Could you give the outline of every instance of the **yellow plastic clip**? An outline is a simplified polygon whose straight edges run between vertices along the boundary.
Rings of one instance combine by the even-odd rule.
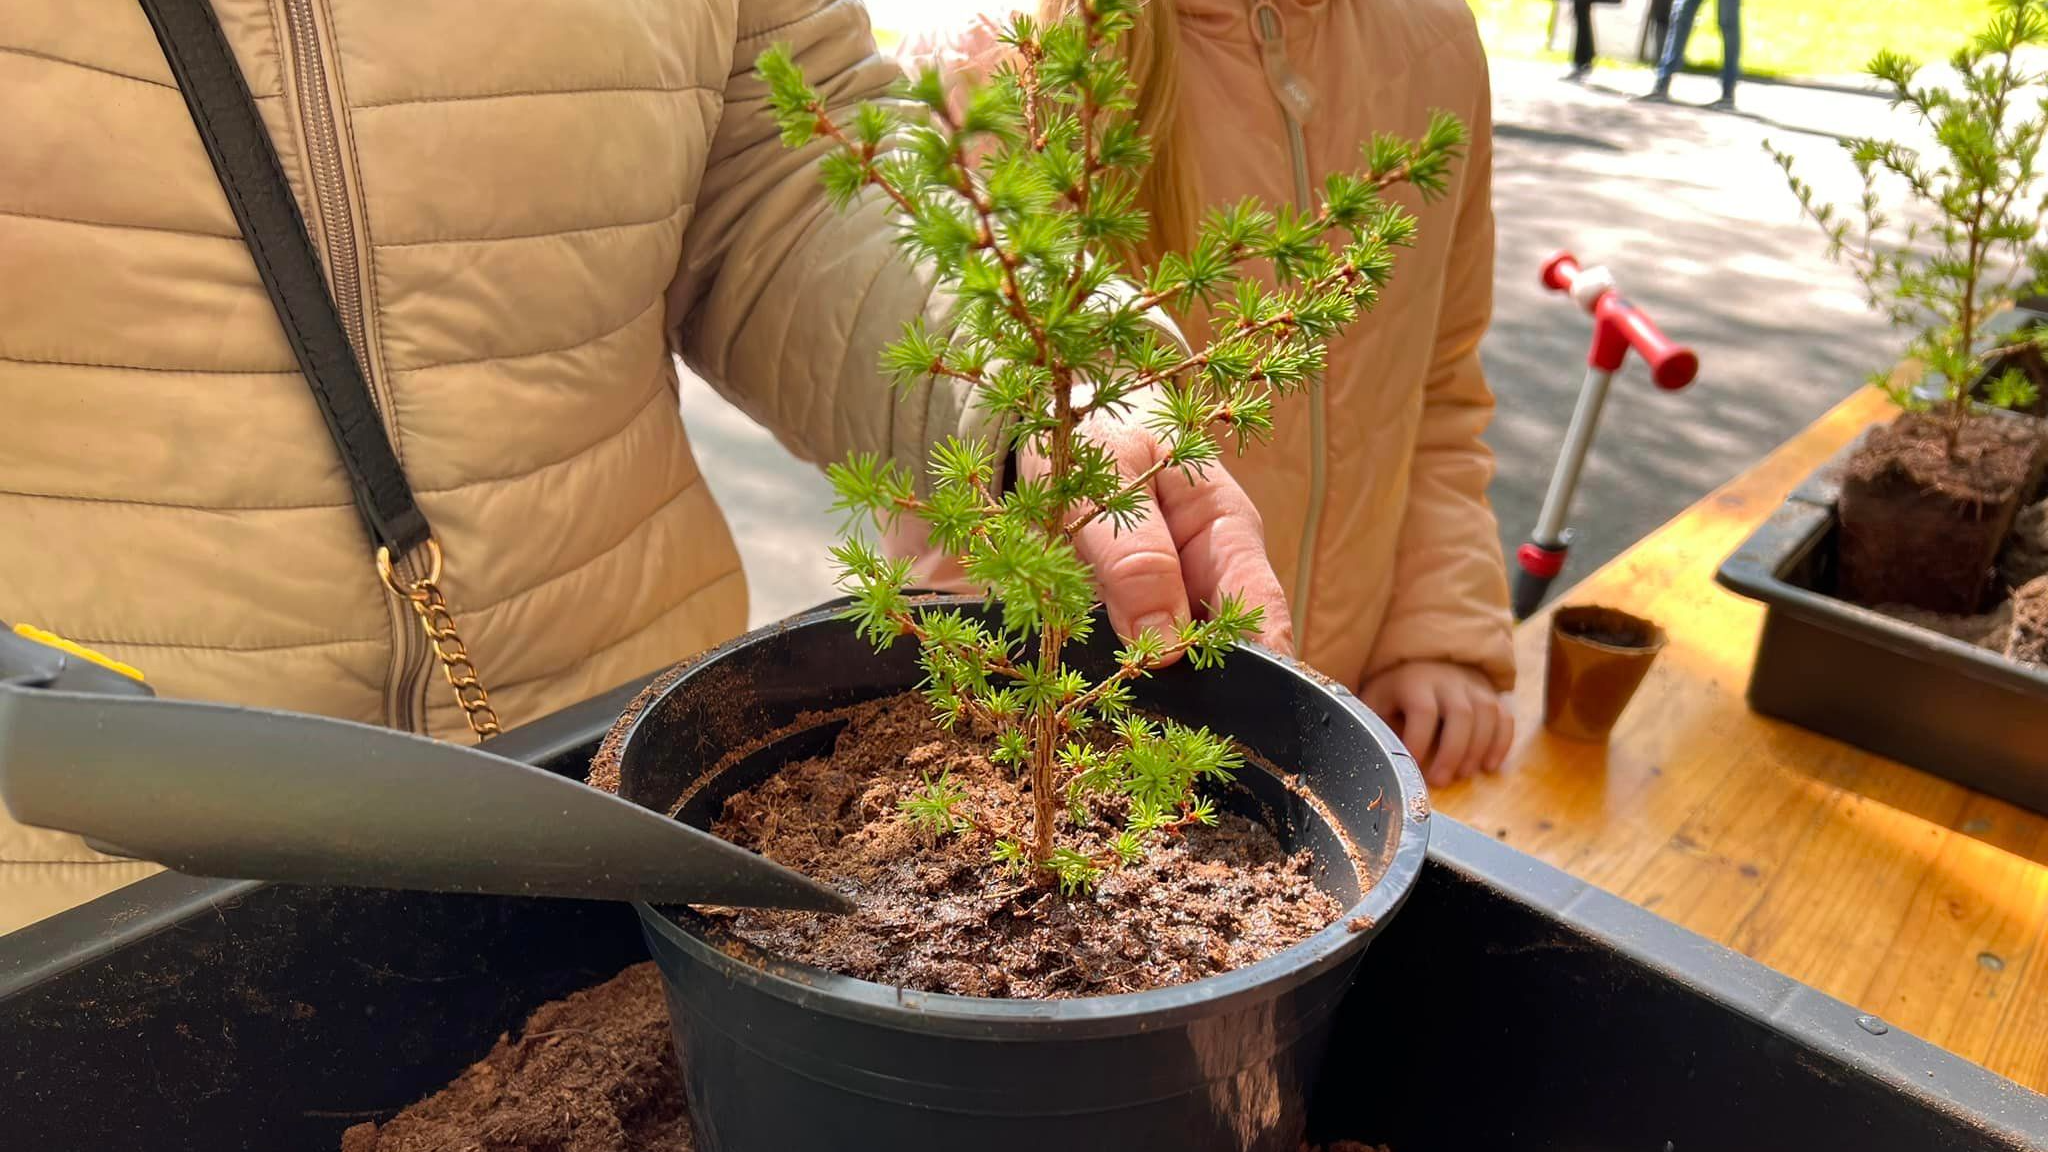
[[[146,682],[143,674],[139,669],[94,651],[48,631],[25,624],[16,623],[12,630],[17,634],[27,639],[62,651],[93,663],[138,682]]]

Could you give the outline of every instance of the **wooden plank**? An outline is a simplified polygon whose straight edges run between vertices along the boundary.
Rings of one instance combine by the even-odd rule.
[[[1830,994],[1872,1010],[1862,997],[1896,937],[1929,867],[1945,846],[1948,824],[1956,819],[1967,800],[1958,788],[1921,773],[1895,775],[1884,772],[1852,789],[1834,789],[1815,832],[1785,863],[1760,905],[1743,919],[1726,941],[1734,948]],[[1916,1010],[1902,1015],[1896,1022],[1921,1035],[1939,1030],[1944,1023]],[[1940,820],[1921,815],[1930,809]]]
[[[2031,942],[2029,961],[2022,966],[2008,965],[2006,970],[2015,974],[2012,989],[2012,1004],[1982,1061],[1985,1066],[2039,1091],[2048,1091],[2048,920],[2043,920]]]
[[[1743,698],[1763,608],[1717,588],[1713,571],[1807,474],[1890,410],[1880,395],[1865,390],[1574,588],[1559,603],[1602,603],[1647,616],[1665,626],[1671,641],[1606,746],[1569,742],[1539,730],[1549,612],[1518,629],[1517,744],[1503,773],[1443,790],[1435,797],[1440,810],[2037,1090],[2048,1089],[2048,819],[1748,710]]]
[[[1627,898],[1713,939],[1726,940],[1762,901],[1787,860],[1818,831],[1828,801],[1824,790],[1812,787],[1793,772],[1773,771],[1727,775],[1635,876],[1615,889]]]
[[[2014,1004],[2021,975],[2042,968],[2040,928],[2048,919],[2048,868],[2042,867],[2043,837],[2038,825],[2010,806],[1987,797],[1972,796],[1961,811],[1958,827],[1983,827],[1987,835],[1949,835],[1901,921],[1899,932],[1859,1001],[1882,1016],[1924,1020],[1922,1036],[1964,1057],[1981,1063],[1991,1059]],[[2015,1075],[2041,1077],[2048,1068],[2017,1065]]]

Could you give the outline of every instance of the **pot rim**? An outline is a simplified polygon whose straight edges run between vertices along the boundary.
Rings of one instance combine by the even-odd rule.
[[[1669,644],[1668,631],[1655,621],[1626,610],[1599,603],[1572,603],[1559,606],[1552,612],[1549,631],[1554,638],[1609,654],[1628,656],[1655,656]],[[1586,617],[1619,618],[1644,630],[1648,636],[1644,643],[1637,644],[1617,644],[1593,638],[1572,629],[1572,622]]]
[[[1279,667],[1370,731],[1389,753],[1395,784],[1385,802],[1394,819],[1392,849],[1383,855],[1381,871],[1357,901],[1317,934],[1250,965],[1190,982],[1152,990],[1058,1000],[990,998],[902,989],[775,956],[685,906],[671,913],[640,901],[634,904],[643,924],[733,981],[743,982],[796,1005],[849,1019],[910,1030],[987,1037],[997,1025],[1007,1034],[1038,1025],[1071,1037],[1077,1025],[1102,1034],[1147,1030],[1183,1017],[1215,1015],[1233,1000],[1270,997],[1269,985],[1297,986],[1332,966],[1355,958],[1398,910],[1418,880],[1427,854],[1431,805],[1419,767],[1389,726],[1348,691],[1295,659],[1242,643],[1232,657]],[[663,690],[628,726],[623,743],[630,748],[643,723],[667,698],[735,652],[773,635],[839,621],[839,609],[825,606],[755,629],[704,654]],[[950,595],[917,598],[927,604],[983,604],[981,597]],[[1326,821],[1321,796],[1309,808]],[[1344,864],[1357,870],[1361,863],[1347,855]],[[1267,771],[1254,760],[1247,770]],[[1367,926],[1351,928],[1362,916]]]

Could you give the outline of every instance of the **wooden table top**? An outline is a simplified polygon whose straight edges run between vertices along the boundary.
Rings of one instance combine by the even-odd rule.
[[[1670,640],[1607,746],[1573,743],[1540,730],[1549,612],[1525,622],[1518,631],[1517,743],[1502,774],[1438,791],[1438,809],[1595,884],[2032,1089],[2048,1092],[2048,818],[1797,727],[1753,714],[1743,700],[1764,609],[1715,585],[1715,569],[1808,473],[1891,409],[1867,388],[1559,598],[1558,604],[1603,604],[1632,611],[1664,625]]]

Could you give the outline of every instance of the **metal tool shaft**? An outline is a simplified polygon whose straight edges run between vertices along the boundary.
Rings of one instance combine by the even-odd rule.
[[[1596,367],[1588,367],[1532,537],[1533,541],[1544,548],[1554,549],[1565,545],[1564,535],[1572,501],[1613,380],[1613,373]]]

